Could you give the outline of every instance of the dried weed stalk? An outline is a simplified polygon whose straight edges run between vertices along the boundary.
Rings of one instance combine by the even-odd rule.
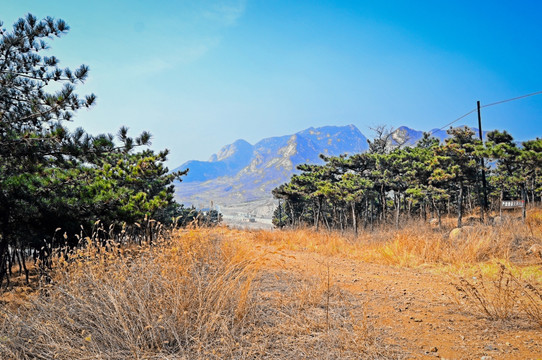
[[[359,260],[401,266],[418,266],[426,264],[437,264],[459,266],[484,262],[495,259],[520,263],[532,261],[526,254],[526,246],[532,238],[531,234],[536,225],[527,226],[519,219],[509,219],[502,225],[478,225],[471,228],[460,237],[452,240],[448,236],[450,229],[439,229],[421,221],[405,222],[398,231],[395,227],[383,227],[370,231],[362,231],[356,236],[346,233],[321,231],[317,232],[310,229],[302,229],[278,231],[254,231],[247,234],[256,242],[270,244],[296,251],[309,251],[331,256],[339,255]],[[539,231],[542,233],[542,224]]]
[[[49,284],[15,312],[0,307],[0,358],[75,359],[91,358],[102,359],[119,359],[166,358],[173,355],[182,358],[191,358],[194,353],[208,358],[215,352],[219,358],[234,352],[250,318],[253,307],[250,296],[252,280],[257,273],[257,259],[246,249],[239,249],[233,243],[219,240],[216,235],[203,231],[192,231],[178,236],[166,243],[107,251],[105,247],[91,245],[66,257],[55,258],[56,265]]]
[[[470,308],[473,308],[489,319],[494,320],[509,320],[514,318],[523,317],[527,318],[534,324],[538,326],[542,326],[542,294],[535,284],[514,275],[512,271],[503,264],[500,264],[498,273],[495,277],[491,277],[484,275],[479,271],[471,281],[464,277],[459,277],[459,282],[454,284],[456,288],[463,296],[463,302],[459,302]]]
[[[269,263],[278,255],[268,255],[266,246],[256,246],[248,233],[219,228],[210,230],[201,229],[180,232],[168,241],[155,241],[153,245],[117,246],[113,244],[99,246],[93,241],[85,248],[72,253],[64,253],[55,258],[50,277],[51,281],[15,308],[0,305],[0,359],[263,359],[330,358],[357,359],[398,358],[382,342],[380,334],[367,319],[364,306],[350,294],[332,285],[331,270],[317,274],[300,274],[296,271],[276,271],[278,265]]]

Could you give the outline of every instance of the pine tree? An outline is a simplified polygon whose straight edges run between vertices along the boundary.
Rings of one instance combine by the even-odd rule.
[[[466,186],[471,185],[476,183],[479,167],[478,158],[476,154],[476,146],[481,142],[474,137],[474,133],[470,128],[453,128],[448,131],[450,138],[446,139],[445,144],[434,149],[436,154],[432,166],[433,171],[430,180],[432,184],[438,187],[443,185],[457,191],[457,205],[458,217],[457,226],[461,228],[464,206],[463,201],[464,199]]]
[[[18,241],[17,236],[26,219],[32,218],[41,211],[42,204],[37,204],[34,200],[45,196],[56,188],[57,184],[54,179],[58,169],[70,167],[76,157],[90,146],[90,138],[73,139],[61,122],[71,120],[73,111],[90,106],[95,102],[94,94],[81,99],[74,93],[75,85],[84,81],[88,74],[88,66],[82,65],[75,71],[60,68],[58,59],[54,56],[43,57],[39,54],[48,47],[46,40],[52,37],[58,37],[66,33],[69,28],[64,21],[49,18],[39,21],[29,13],[25,18],[17,21],[10,32],[4,29],[0,22],[0,208],[0,285],[5,271],[9,243]],[[55,84],[62,84],[60,90],[49,92]]]
[[[12,31],[0,29],[0,287],[7,273],[10,251],[18,251],[24,260],[23,249],[34,249],[42,257],[50,256],[50,249],[57,245],[54,235],[58,227],[70,235],[65,239],[71,246],[77,242],[75,234],[81,230],[88,231],[94,221],[98,219],[114,224],[121,222],[134,222],[143,218],[148,219],[160,210],[173,204],[173,181],[187,172],[170,173],[164,165],[168,151],[156,153],[150,150],[135,152],[136,148],[150,145],[151,135],[145,132],[136,138],[128,137],[126,127],[120,130],[118,136],[121,145],[115,145],[114,136],[110,134],[91,136],[80,128],[70,133],[65,125],[77,110],[92,106],[96,98],[92,94],[81,100],[75,92],[75,87],[88,77],[88,67],[83,65],[74,71],[67,68],[61,69],[57,57],[39,55],[48,48],[47,39],[64,35],[69,28],[64,21],[49,18],[39,21],[30,14],[15,23]]]

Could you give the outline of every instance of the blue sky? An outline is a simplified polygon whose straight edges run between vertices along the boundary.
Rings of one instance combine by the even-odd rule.
[[[77,89],[80,94],[95,93],[99,101],[91,110],[79,112],[73,126],[82,126],[91,133],[116,132],[121,125],[129,126],[133,135],[145,129],[153,133],[153,149],[171,149],[168,165],[173,168],[190,159],[205,160],[222,146],[241,138],[253,143],[265,137],[290,134],[312,126],[355,124],[365,135],[371,136],[369,128],[379,125],[397,127],[404,125],[420,130],[441,127],[475,107],[478,99],[484,104],[542,90],[542,22],[542,3],[534,0],[521,2],[499,1],[305,1],[261,0],[138,1],[130,0],[81,2],[77,1],[4,0],[0,5],[0,18],[8,28],[20,17],[29,12],[39,17],[51,16],[64,19],[71,27],[69,34],[50,42],[51,53],[60,58],[62,66],[89,65],[91,72],[88,81]],[[483,109],[483,129],[507,129],[518,141],[542,136],[542,94],[524,99]],[[469,125],[477,125],[476,113],[460,122]]]

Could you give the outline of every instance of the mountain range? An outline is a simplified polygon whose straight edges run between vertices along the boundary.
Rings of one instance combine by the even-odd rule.
[[[232,206],[237,204],[250,202],[259,203],[263,202],[268,204],[272,199],[271,190],[283,183],[287,182],[296,171],[296,166],[303,163],[321,164],[320,154],[331,156],[360,153],[368,149],[367,139],[354,124],[345,126],[328,126],[316,128],[312,127],[291,135],[266,138],[253,145],[241,139],[223,147],[218,153],[212,155],[208,161],[190,160],[174,170],[189,169],[189,174],[176,184],[176,197],[180,202],[200,208],[208,207],[211,203],[222,206]],[[403,126],[391,132],[391,147],[395,143],[413,145],[423,136],[423,132]],[[432,135],[442,140],[447,137],[447,132],[434,128]]]

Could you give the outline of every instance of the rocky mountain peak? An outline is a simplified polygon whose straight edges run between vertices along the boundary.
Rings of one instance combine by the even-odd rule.
[[[322,164],[320,154],[331,156],[360,153],[368,149],[367,139],[355,125],[337,126],[311,127],[294,134],[263,139],[253,145],[241,139],[223,147],[207,161],[188,161],[177,169],[191,169],[182,182],[176,184],[176,195],[179,201],[197,206],[209,204],[211,200],[216,204],[227,205],[250,201],[272,200],[271,190],[283,183],[289,181],[290,177],[297,172],[296,166],[305,163]],[[398,144],[413,145],[423,136],[423,132],[402,126],[391,133],[391,147]],[[445,131],[437,129],[432,131],[434,136],[442,140],[448,136]]]
[[[214,154],[210,157],[209,161],[212,162],[231,160],[235,161],[239,158],[243,158],[251,154],[253,150],[253,146],[249,143],[243,139],[239,139],[233,143],[222,147],[218,153]]]

